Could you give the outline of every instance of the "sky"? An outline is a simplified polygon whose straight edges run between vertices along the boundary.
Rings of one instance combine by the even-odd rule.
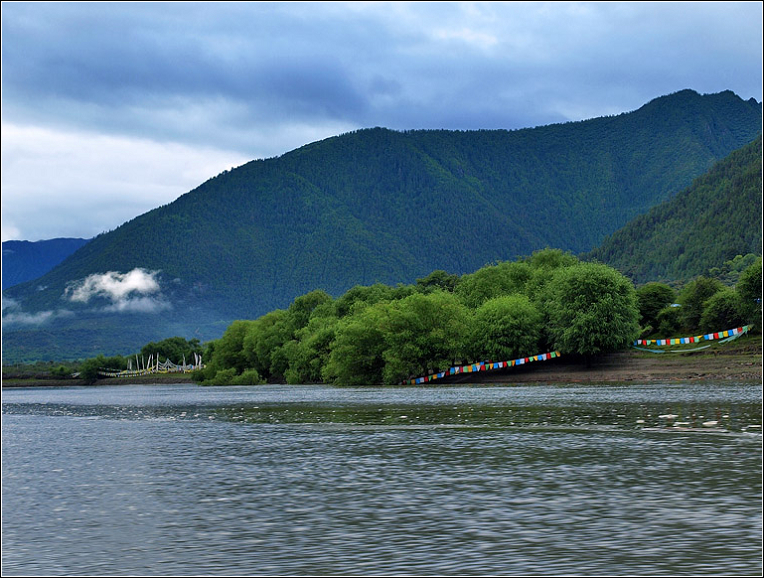
[[[276,157],[305,144],[358,129],[379,126],[394,129],[518,129],[634,111],[654,98],[689,88],[702,94],[733,90],[740,98],[762,100],[762,2],[406,2],[84,3],[2,2],[2,240],[37,240],[65,237],[90,238],[179,197],[215,175],[254,159]]]

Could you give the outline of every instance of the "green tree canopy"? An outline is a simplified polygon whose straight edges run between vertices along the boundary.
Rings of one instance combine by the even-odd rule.
[[[534,354],[539,345],[541,335],[542,315],[525,295],[509,295],[489,300],[477,309],[470,331],[469,348],[472,360],[507,360]]]
[[[190,341],[182,337],[176,336],[157,342],[151,342],[145,345],[140,351],[140,355],[147,358],[151,355],[158,355],[160,360],[164,360],[169,359],[172,363],[181,364],[184,360],[188,363],[194,362],[194,353],[202,355],[203,349],[198,339],[191,339]]]
[[[442,291],[437,291],[427,294],[414,294],[404,299],[391,303],[382,327],[385,341],[383,378],[385,383],[394,384],[409,378],[424,374],[430,369],[436,370],[449,366],[465,355],[464,344],[464,333],[467,326],[470,313],[457,297],[450,293]]]
[[[641,320],[643,327],[652,327],[655,331],[658,326],[658,314],[665,308],[672,304],[675,298],[675,291],[666,284],[658,282],[652,282],[644,285],[636,290]]]
[[[740,295],[734,290],[728,287],[724,287],[709,298],[705,303],[703,312],[700,321],[700,330],[706,333],[721,331],[737,327],[744,325],[746,320]]]
[[[384,333],[380,328],[384,325],[388,314],[388,303],[381,302],[376,304],[357,309],[355,314],[341,319],[336,328],[336,335],[329,358],[322,372],[322,377],[324,381],[340,385],[382,384],[384,364],[383,355],[385,348]]]
[[[679,317],[683,328],[687,331],[695,331],[699,329],[706,301],[725,286],[721,282],[716,279],[700,276],[686,285],[679,294],[678,301],[681,306],[679,313]]]
[[[747,322],[761,322],[762,310],[761,304],[762,292],[762,259],[760,256],[758,260],[745,269],[740,276],[736,288],[740,296],[743,310]]]
[[[442,290],[444,291],[453,292],[458,284],[460,279],[458,275],[448,273],[442,270],[435,270],[427,276],[423,278],[418,278],[416,281],[417,288],[423,292],[430,292],[436,290]]]
[[[289,342],[285,345],[286,354],[288,359],[288,368],[285,374],[287,383],[312,383],[321,381],[323,368],[328,361],[333,342],[336,336],[336,330],[339,319],[334,316],[312,316],[307,326],[299,330],[296,334],[296,340]]]
[[[288,310],[275,310],[262,316],[251,323],[244,339],[243,345],[249,368],[256,369],[260,375],[266,378],[273,376],[283,376],[284,371],[286,370],[284,356],[280,350],[283,345],[293,337],[295,329],[294,318]]]
[[[463,276],[455,289],[456,293],[468,307],[475,309],[487,301],[494,298],[515,293],[522,293],[528,280],[532,277],[532,269],[527,263],[519,262],[501,262],[497,264],[484,267],[473,273]]]
[[[639,332],[639,312],[635,290],[631,282],[614,269],[604,265],[593,263],[582,263],[575,266],[558,269],[548,288],[550,295],[548,317],[549,336],[553,348],[564,353],[590,356],[594,354],[618,350],[627,346],[636,338]]]

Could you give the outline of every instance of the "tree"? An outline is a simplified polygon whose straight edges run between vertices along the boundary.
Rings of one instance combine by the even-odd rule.
[[[544,249],[533,253],[531,257],[526,258],[524,262],[531,266],[532,273],[531,277],[526,283],[524,289],[524,293],[535,302],[536,306],[540,309],[546,309],[546,305],[543,302],[545,295],[545,288],[554,275],[555,271],[561,268],[573,266],[581,262],[576,257],[569,253],[556,249]]]
[[[351,288],[334,301],[336,315],[341,318],[351,314],[356,307],[363,307],[377,303],[391,301],[403,298],[415,292],[413,286],[405,286],[393,287],[379,283],[369,286],[364,286],[358,285]]]
[[[761,304],[762,292],[762,259],[760,256],[758,261],[746,268],[740,275],[736,288],[741,300],[742,311],[745,316],[746,320],[752,322],[756,321],[761,322],[762,310]]]
[[[189,341],[182,337],[175,336],[158,342],[150,342],[141,349],[140,355],[146,358],[150,355],[159,356],[160,360],[167,359],[176,364],[181,364],[184,359],[188,362],[193,362],[194,358],[194,353],[198,354],[202,354],[203,349],[200,344],[199,340],[195,338]]]
[[[98,357],[85,360],[80,366],[79,371],[79,377],[87,384],[95,383],[98,378],[98,372],[100,368],[105,367],[105,360],[103,355],[99,355]]]
[[[280,355],[278,349],[294,337],[294,320],[287,310],[280,309],[269,312],[251,323],[243,341],[243,346],[247,361],[247,367],[256,369],[260,375],[266,378],[273,376],[282,376],[286,368],[284,357]]]
[[[384,365],[383,355],[385,347],[384,334],[380,328],[384,323],[389,305],[385,301],[373,305],[355,309],[355,314],[347,316],[337,324],[336,334],[328,361],[322,372],[322,380],[340,385],[381,384]]]
[[[383,379],[386,384],[395,384],[412,377],[424,374],[431,369],[435,370],[452,365],[456,359],[464,357],[465,351],[465,329],[468,325],[469,311],[454,294],[442,291],[437,291],[427,294],[415,294],[390,304],[386,318],[381,326],[385,341]]]
[[[525,285],[532,276],[532,268],[525,262],[502,262],[501,263],[484,267],[473,273],[463,276],[456,288],[456,293],[468,307],[475,309],[490,299],[514,293],[520,293],[524,291]]]
[[[700,328],[701,319],[706,301],[725,286],[721,282],[715,279],[701,276],[686,285],[679,294],[678,301],[681,306],[679,313],[680,320],[685,331],[694,331]]]
[[[228,375],[234,376],[240,374],[249,367],[248,357],[244,349],[244,341],[247,334],[255,322],[247,320],[238,320],[231,323],[221,338],[209,344],[206,350],[206,364],[205,368],[194,373],[194,379],[206,384],[230,382]],[[219,372],[227,372],[222,375],[218,376]]]
[[[746,318],[743,309],[743,304],[739,294],[735,290],[725,287],[717,292],[705,302],[704,309],[700,321],[700,329],[705,333],[720,331],[741,326],[745,324]]]
[[[664,338],[668,338],[675,337],[682,328],[682,324],[680,316],[680,307],[669,306],[660,311],[656,317],[657,329],[657,335]]]
[[[124,357],[120,355],[107,358],[101,353],[97,357],[84,360],[79,367],[79,377],[87,384],[92,384],[96,382],[99,377],[99,370],[103,369],[120,371],[126,368],[126,361]]]
[[[635,290],[631,282],[611,267],[595,263],[582,263],[575,266],[558,269],[548,287],[550,293],[548,318],[549,334],[553,348],[563,353],[583,355],[589,357],[595,354],[617,350],[626,347],[636,338],[639,332],[639,312]]]
[[[449,274],[445,271],[441,270],[435,270],[426,277],[417,279],[416,282],[417,288],[424,293],[440,290],[451,292],[455,292],[454,291],[459,282],[459,276],[454,274]]]
[[[307,326],[296,333],[296,339],[285,344],[284,349],[288,362],[288,368],[285,374],[286,381],[291,384],[304,383],[312,383],[321,381],[323,369],[327,363],[331,352],[331,346],[336,336],[336,328],[339,321],[337,317],[331,316],[317,316],[311,318]]]
[[[315,290],[296,298],[289,307],[288,311],[292,317],[292,324],[296,330],[305,327],[308,323],[313,312],[319,307],[332,303],[332,299],[330,295],[322,290]]]
[[[473,360],[508,360],[533,354],[538,346],[541,335],[542,315],[525,295],[509,295],[487,301],[476,311],[470,333],[470,353]]]
[[[641,320],[643,328],[651,327],[654,332],[658,326],[658,314],[665,308],[672,304],[675,298],[675,293],[673,289],[665,284],[657,282],[650,282],[636,290]]]

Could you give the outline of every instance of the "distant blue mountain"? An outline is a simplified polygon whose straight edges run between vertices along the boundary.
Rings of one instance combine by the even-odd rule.
[[[47,273],[86,243],[89,239],[73,238],[57,238],[35,242],[14,240],[2,242],[2,290],[14,285],[35,279]]]

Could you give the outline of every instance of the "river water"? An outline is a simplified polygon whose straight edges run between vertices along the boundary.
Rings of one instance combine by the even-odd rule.
[[[490,575],[762,575],[762,487],[761,386],[756,384],[647,385],[641,386],[470,386],[347,388],[320,386],[197,387],[192,385],[79,388],[5,389],[2,401],[2,575]]]

